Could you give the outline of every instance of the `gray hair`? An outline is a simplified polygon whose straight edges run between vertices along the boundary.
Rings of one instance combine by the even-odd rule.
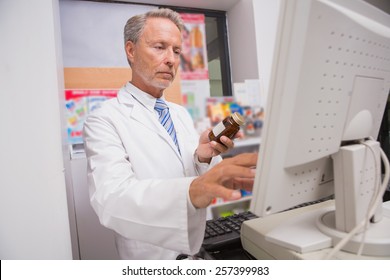
[[[127,22],[124,28],[124,43],[130,41],[136,44],[144,29],[146,22],[148,18],[166,18],[170,20],[177,26],[181,32],[184,26],[183,22],[179,14],[171,9],[165,8],[160,9],[152,10],[144,14],[137,15],[130,18]]]

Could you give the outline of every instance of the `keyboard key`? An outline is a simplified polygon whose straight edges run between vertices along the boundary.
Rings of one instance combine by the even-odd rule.
[[[210,251],[220,249],[223,247],[241,242],[240,237],[240,232],[241,226],[244,221],[252,219],[257,217],[256,215],[248,211],[225,217],[221,217],[217,219],[211,220],[206,221],[206,228],[205,233],[204,240],[202,245],[204,249]]]

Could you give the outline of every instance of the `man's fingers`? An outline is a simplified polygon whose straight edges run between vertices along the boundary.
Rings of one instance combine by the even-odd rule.
[[[254,178],[235,178],[233,184],[233,188],[236,189],[243,189],[249,191],[253,189],[254,182]]]
[[[223,164],[228,165],[232,164],[237,165],[249,167],[253,167],[256,166],[258,157],[258,154],[256,153],[243,153],[236,156],[230,158],[224,159]]]
[[[204,174],[197,178],[191,183],[189,192],[191,201],[195,207],[200,208],[208,206],[213,198],[218,197],[228,200],[235,200],[241,198],[241,193],[239,189],[251,190],[252,189],[256,171],[257,170],[252,168],[257,165],[258,154],[248,153],[246,154],[241,154],[234,157],[225,159],[217,165]]]
[[[222,136],[220,139],[223,144],[224,144],[224,148],[227,150],[228,149],[230,149],[234,147],[234,142],[229,138],[225,136]]]
[[[256,170],[251,168],[235,165],[229,165],[225,166],[221,166],[219,172],[219,179],[221,183],[236,178],[254,178]]]
[[[214,197],[218,197],[227,200],[235,200],[241,198],[241,193],[239,190],[235,190],[227,188],[217,184],[209,184],[208,187],[207,192],[213,196]]]

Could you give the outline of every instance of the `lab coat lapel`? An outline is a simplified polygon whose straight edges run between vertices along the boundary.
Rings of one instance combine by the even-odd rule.
[[[145,126],[147,128],[155,132],[163,139],[167,142],[174,151],[180,160],[182,160],[176,146],[170,136],[165,129],[159,122],[154,113],[155,112],[151,112],[145,108],[130,94],[125,91],[123,93],[122,91],[118,93],[118,99],[120,103],[126,104],[129,109],[128,113],[129,117]]]
[[[147,128],[153,131],[159,131],[157,125],[156,127],[156,123],[152,120],[153,115],[149,111],[142,107],[142,105],[135,99],[133,97],[130,93],[121,90],[118,94],[118,98],[119,102],[126,105],[126,114],[131,118],[136,121],[140,123]]]

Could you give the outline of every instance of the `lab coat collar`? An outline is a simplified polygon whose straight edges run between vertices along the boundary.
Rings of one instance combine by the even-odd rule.
[[[120,103],[130,104],[134,104],[134,101],[138,102],[141,105],[151,112],[154,112],[154,107],[156,100],[156,98],[139,89],[129,82],[122,88],[118,95],[118,99]]]
[[[171,147],[176,153],[178,157],[182,160],[180,153],[178,151],[176,146],[169,135],[165,130],[163,126],[159,122],[157,113],[154,109],[156,98],[142,91],[130,83],[128,82],[118,93],[117,97],[119,102],[128,105],[132,108],[129,112],[129,116],[133,119],[141,123],[145,126],[152,130],[157,132],[163,139],[169,143]],[[172,118],[172,114],[176,117],[175,112],[170,111]],[[170,108],[169,102],[166,103]],[[148,112],[146,115],[145,108]]]
[[[141,90],[129,82],[123,87],[121,91],[123,90],[128,93],[128,94],[118,94],[118,98],[121,103],[133,104],[134,100],[130,98],[130,100],[128,95],[129,94],[138,102],[151,112],[155,112],[154,108],[157,99],[149,94]],[[161,99],[165,101],[169,108],[171,107],[169,103],[169,102],[166,101],[165,96],[162,96]]]

